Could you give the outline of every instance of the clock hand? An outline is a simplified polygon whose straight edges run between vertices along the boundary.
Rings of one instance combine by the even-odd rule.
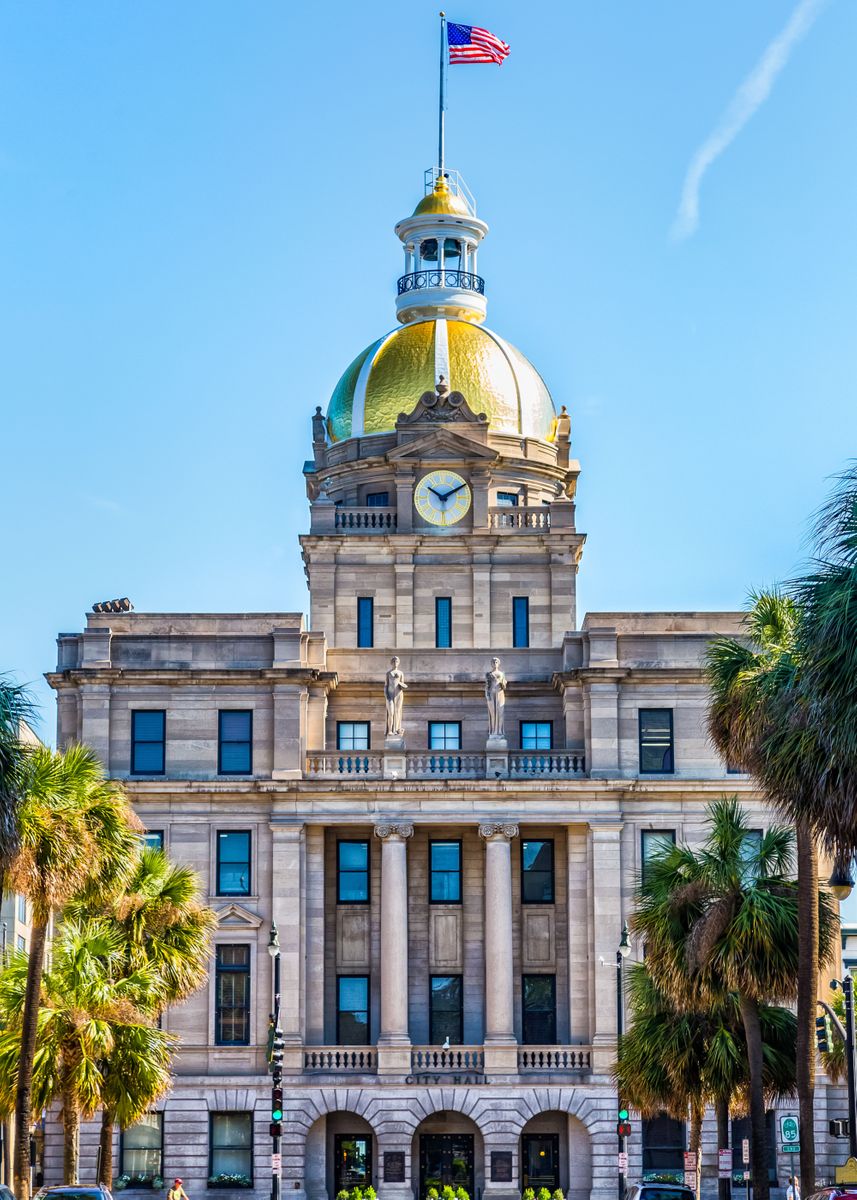
[[[442,502],[446,499],[445,495],[440,493],[435,489],[429,486],[428,485],[428,490],[438,497]]]
[[[445,493],[443,499],[446,500],[451,496],[463,488],[467,486],[466,482],[459,485],[455,488]]]

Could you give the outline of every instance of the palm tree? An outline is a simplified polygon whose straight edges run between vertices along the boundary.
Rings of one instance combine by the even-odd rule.
[[[797,885],[790,877],[794,837],[788,828],[772,827],[762,835],[754,835],[736,798],[713,803],[708,810],[708,838],[698,853],[685,846],[668,847],[647,865],[646,878],[641,884],[633,924],[647,945],[646,963],[656,983],[677,1007],[698,1010],[736,993],[747,1050],[753,1170],[757,1200],[768,1200],[767,1147],[765,1120],[764,1044],[761,1021],[761,1006],[792,1000],[796,991],[797,951]],[[832,955],[835,937],[835,920],[831,901],[825,893],[820,898],[819,959],[825,963]]]
[[[105,1097],[104,1062],[112,1063],[111,1078],[126,1071],[125,1083],[111,1085],[120,1094],[119,1104],[136,1104],[135,1116],[150,1106],[170,1085],[170,1058],[176,1040],[152,1025],[139,1004],[152,982],[146,971],[116,978],[114,971],[122,956],[121,938],[104,919],[66,920],[54,948],[52,967],[44,974],[38,1016],[37,1046],[33,1072],[33,1097],[41,1110],[60,1097],[64,1132],[64,1181],[71,1184],[78,1183],[79,1129],[81,1120],[92,1116]],[[25,1015],[28,980],[26,956],[17,952],[0,978],[0,1011],[4,1026],[0,1038],[0,1104],[8,1111],[14,1104],[20,1065],[20,1034]]]
[[[119,885],[135,861],[140,826],[120,788],[106,780],[103,769],[92,749],[74,745],[61,753],[38,746],[25,758],[22,780],[22,797],[18,813],[19,847],[8,874],[10,885],[28,896],[33,909],[26,992],[20,1029],[20,1068],[17,1072],[15,1190],[18,1200],[29,1200],[29,1145],[32,1116],[32,1076],[38,1036],[39,1003],[47,931],[53,914],[75,896],[87,890],[108,890]]]
[[[22,773],[27,748],[21,739],[22,723],[32,718],[33,712],[32,702],[26,688],[13,683],[6,676],[0,676],[0,896],[3,892],[5,875],[18,849],[18,828],[17,817],[22,791]]]
[[[815,1063],[814,1028],[818,974],[818,860],[815,835],[808,817],[812,791],[824,768],[815,739],[804,732],[803,707],[799,694],[800,664],[797,642],[801,613],[794,601],[776,591],[755,594],[744,624],[750,641],[722,637],[712,642],[707,653],[706,671],[710,687],[709,729],[713,740],[725,760],[755,776],[771,802],[796,826],[798,909],[797,1026],[796,1063],[801,1132],[800,1169],[805,1188],[815,1185],[814,1103]]]

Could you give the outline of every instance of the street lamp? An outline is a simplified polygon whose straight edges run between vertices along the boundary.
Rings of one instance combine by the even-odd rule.
[[[827,885],[834,896],[840,902],[846,900],[850,895],[853,889],[855,881],[853,877],[850,858],[837,857]]]
[[[280,947],[276,923],[272,923],[267,949],[273,963],[273,1038],[271,1048],[271,1066],[272,1078],[270,1134],[272,1141],[272,1200],[281,1200],[281,1146],[283,1107],[282,1074],[283,1040],[280,1024]]]
[[[623,961],[631,954],[631,946],[628,925],[624,923],[621,938],[616,955],[617,1009],[617,1061],[621,1050],[621,1039],[623,1035],[623,976],[622,971]],[[624,1154],[626,1131],[629,1127],[627,1119],[627,1114],[622,1101],[621,1095],[617,1095],[617,1125],[618,1151],[620,1156]],[[619,1165],[618,1178],[618,1200],[624,1200],[625,1184],[625,1170]],[[621,1164],[621,1157],[616,1161]]]
[[[841,981],[833,979],[830,985],[832,989],[842,988],[845,1002],[845,1044],[848,1092],[849,1130],[849,1153],[852,1158],[857,1157],[857,1104],[855,1104],[855,1092],[857,1088],[855,1084],[855,1056],[854,992],[853,979],[847,971]]]

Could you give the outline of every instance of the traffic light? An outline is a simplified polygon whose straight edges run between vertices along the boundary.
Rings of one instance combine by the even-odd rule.
[[[848,1137],[850,1133],[850,1124],[848,1119],[833,1119],[829,1121],[829,1133],[831,1137]]]
[[[277,1121],[269,1123],[269,1133],[272,1139],[282,1137],[282,1124]]]
[[[283,1089],[280,1087],[272,1087],[271,1112],[271,1117],[273,1122],[278,1122],[282,1121],[283,1115]]]
[[[621,1107],[618,1112],[617,1131],[617,1136],[622,1138],[631,1136],[631,1124],[629,1118],[629,1112],[627,1108]]]
[[[831,1041],[831,1031],[829,1018],[826,1014],[816,1018],[816,1039],[819,1052],[824,1053],[829,1053]]]

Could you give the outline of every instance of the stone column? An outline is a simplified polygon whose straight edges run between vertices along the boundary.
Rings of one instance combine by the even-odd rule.
[[[305,1005],[304,989],[305,985],[304,954],[306,858],[305,830],[303,824],[285,825],[274,822],[270,825],[272,836],[272,916],[277,926],[280,949],[280,986],[281,992],[280,1023],[286,1045],[283,1066],[286,1073],[300,1072],[303,1068],[303,1053]]]
[[[407,841],[413,834],[413,826],[408,824],[376,825],[374,833],[382,842],[381,863],[381,1016],[378,1046],[378,1074],[408,1074],[410,1070],[410,1043],[408,1023],[408,932]]]
[[[486,844],[485,887],[485,1075],[517,1075],[517,1044],[514,1031],[514,1011],[511,840],[518,836],[518,826],[514,824],[482,824],[478,832]]]
[[[306,739],[308,688],[302,685],[274,683],[273,688],[273,762],[272,779],[301,778],[303,774]]]
[[[621,937],[622,921],[621,876],[622,872],[621,849],[621,821],[591,825],[591,876],[589,886],[592,908],[592,934],[590,1011],[592,1016],[593,1073],[609,1075],[614,1057],[617,1031],[616,1012],[616,955]]]

